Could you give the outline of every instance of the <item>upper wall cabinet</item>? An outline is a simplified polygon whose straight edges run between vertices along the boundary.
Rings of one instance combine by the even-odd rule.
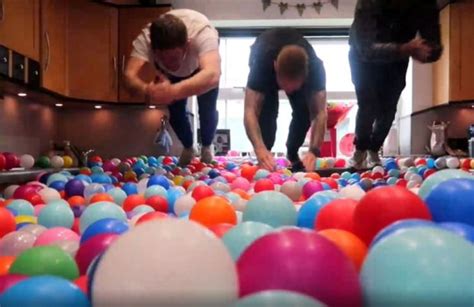
[[[40,0],[0,0],[0,45],[3,45],[25,56],[38,61],[40,56],[39,21]]]
[[[442,40],[444,48],[444,52],[440,60],[434,64],[433,72],[433,86],[434,104],[437,105],[453,102],[467,101],[474,100],[474,58],[473,54],[474,46],[474,1],[459,1],[461,2],[452,3],[445,7],[441,12]]]

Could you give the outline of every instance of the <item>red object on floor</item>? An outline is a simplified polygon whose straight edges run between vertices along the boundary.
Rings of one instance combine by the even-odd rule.
[[[336,157],[337,153],[337,132],[336,128],[330,128],[332,129],[328,129],[328,131],[330,135],[330,139],[326,141],[326,139],[323,143],[320,149],[321,153],[321,157]]]

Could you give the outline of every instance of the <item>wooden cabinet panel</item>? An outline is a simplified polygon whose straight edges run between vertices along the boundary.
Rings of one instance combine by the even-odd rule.
[[[125,68],[126,62],[132,50],[132,43],[133,41],[144,27],[162,14],[170,10],[169,6],[162,8],[132,8],[120,9],[119,16],[119,53],[121,73],[119,77],[120,79],[119,100],[125,102],[144,102],[145,97],[131,96],[126,89],[123,78],[123,72]],[[140,77],[147,82],[151,82],[155,76],[154,68],[146,64],[140,73]]]
[[[39,38],[39,18],[40,0],[0,0],[0,44],[12,49],[21,54],[35,60],[39,60],[40,49]]]
[[[450,30],[450,7],[446,7],[440,14],[441,34],[441,41],[444,48],[443,53],[441,57],[438,61],[433,64],[433,97],[434,105],[440,105],[449,102],[450,76]]]
[[[47,89],[67,96],[67,75],[66,62],[67,50],[66,46],[67,10],[67,1],[42,0],[41,5],[41,56],[42,80],[42,86]]]
[[[90,100],[109,101],[117,101],[118,85],[118,65],[117,61],[118,51],[117,45],[118,27],[118,12],[116,8],[102,5],[85,0],[75,0],[68,3],[68,29],[67,34],[68,39],[67,43],[68,55],[67,59],[69,96],[75,98]]]

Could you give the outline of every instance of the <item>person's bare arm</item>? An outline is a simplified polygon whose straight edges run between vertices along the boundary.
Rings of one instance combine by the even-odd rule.
[[[323,142],[327,124],[327,106],[326,91],[324,90],[313,93],[309,100],[310,106],[311,121],[310,140],[310,144],[308,153],[306,153],[303,159],[303,164],[307,171],[313,171],[315,168],[316,160],[319,155],[319,150]]]
[[[245,95],[244,124],[246,131],[248,137],[252,144],[258,160],[261,166],[266,169],[271,170],[275,167],[275,163],[272,154],[268,150],[265,145],[263,141],[262,135],[258,119],[263,105],[264,97],[262,93],[255,91],[247,87]]]
[[[218,49],[201,55],[199,59],[200,65],[200,70],[197,74],[190,78],[182,81],[173,85],[174,100],[180,100],[195,95],[201,95],[218,86],[221,74],[221,60]]]
[[[126,86],[128,90],[132,93],[136,95],[146,95],[147,91],[148,83],[144,82],[139,76],[139,72],[144,65],[148,65],[148,62],[142,59],[133,56],[129,58],[126,66],[125,71],[124,77]]]

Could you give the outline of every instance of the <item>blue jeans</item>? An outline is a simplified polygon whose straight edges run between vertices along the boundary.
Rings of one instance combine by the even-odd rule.
[[[209,146],[212,144],[218,123],[218,114],[216,106],[219,88],[217,87],[197,97],[199,109],[199,115],[201,139],[203,146]],[[187,114],[187,98],[175,102],[169,106],[170,118],[170,124],[181,142],[185,148],[191,148],[193,145],[193,132]],[[170,80],[173,84],[192,77],[194,74],[190,76],[181,78],[172,76],[168,76]]]

